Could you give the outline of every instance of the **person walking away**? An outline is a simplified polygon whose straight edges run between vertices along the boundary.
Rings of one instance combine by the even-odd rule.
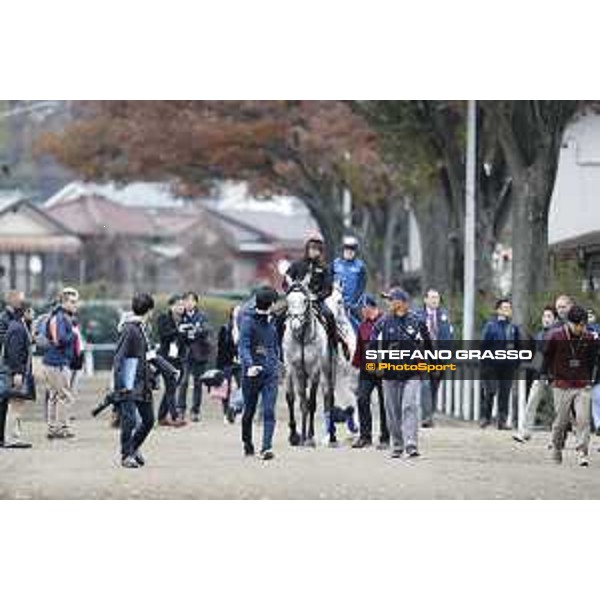
[[[179,329],[185,310],[184,299],[178,295],[173,295],[168,302],[168,309],[157,318],[157,329],[159,340],[158,354],[171,364],[178,371],[182,372],[182,362],[181,358],[183,341]],[[164,390],[158,413],[158,423],[162,426],[182,427],[187,424],[183,416],[178,414],[176,402],[177,386],[177,381],[171,377],[163,376]]]
[[[502,430],[509,429],[507,424],[510,393],[518,363],[517,361],[507,360],[499,361],[488,359],[482,361],[481,373],[482,381],[482,390],[480,412],[480,427],[484,428],[491,424],[494,398],[497,397],[497,429]],[[496,316],[485,323],[482,333],[482,350],[493,350],[500,349],[505,350],[518,349],[520,342],[520,333],[518,327],[511,322],[512,316],[512,302],[505,298],[501,298],[495,303]]]
[[[137,468],[145,465],[145,460],[140,451],[141,447],[154,425],[154,417],[148,360],[149,346],[146,329],[146,325],[154,306],[154,300],[150,294],[140,293],[133,296],[131,305],[132,313],[126,315],[121,328],[113,365],[114,389],[119,396],[117,407],[120,418],[120,439],[121,465],[125,468]]]
[[[419,427],[418,410],[420,379],[417,371],[404,371],[395,373],[395,379],[390,379],[383,382],[387,422],[391,437],[391,458],[401,458],[405,450],[409,458],[419,457],[418,442],[418,431]],[[373,329],[372,339],[384,342],[400,342],[408,349],[432,349],[429,333],[423,321],[409,309],[410,297],[402,288],[395,287],[383,296],[389,300],[390,306],[389,313],[377,322]]]
[[[232,388],[234,381],[238,390],[240,386],[240,365],[238,356],[237,339],[239,334],[236,330],[236,325],[240,308],[238,305],[231,309],[227,322],[221,326],[218,336],[216,364],[216,368],[223,371],[227,385],[227,394],[222,400],[224,418],[225,422],[234,424],[239,408],[231,405],[230,402],[232,395]]]
[[[447,342],[453,340],[454,334],[454,329],[447,310],[441,306],[441,296],[438,290],[429,289],[423,297],[424,307],[416,313],[425,323],[434,346],[443,349]],[[438,393],[444,372],[440,371],[431,374],[422,380],[421,387],[421,426],[425,428],[434,427],[434,415],[436,410]]]
[[[569,310],[566,324],[552,330],[548,336],[545,346],[541,377],[546,380],[550,379],[553,392],[555,415],[552,431],[552,458],[556,464],[562,463],[564,446],[568,428],[571,422],[571,413],[575,414],[574,426],[576,441],[577,460],[580,466],[585,467],[589,466],[590,416],[590,403],[592,378],[597,361],[597,346],[591,334],[586,330],[587,316],[586,312],[581,306],[573,305]]]
[[[182,359],[183,373],[180,385],[178,399],[178,410],[179,416],[185,419],[187,407],[187,392],[190,379],[193,383],[193,394],[191,411],[191,421],[199,422],[201,417],[202,387],[201,377],[204,372],[211,353],[211,344],[210,340],[211,334],[207,317],[199,308],[199,296],[194,292],[189,292],[184,295],[185,312],[178,330],[183,334],[184,346],[184,355]]]
[[[358,239],[353,236],[346,236],[343,238],[342,255],[334,260],[331,268],[333,274],[334,282],[340,286],[345,308],[353,328],[357,331],[361,318],[361,306],[360,302],[365,291],[368,277],[365,262],[358,257],[360,246]]]
[[[552,391],[547,381],[540,379],[540,370],[542,365],[545,341],[548,335],[555,325],[557,316],[554,307],[549,305],[544,308],[542,315],[542,329],[535,334],[536,352],[531,369],[534,379],[529,392],[524,417],[521,428],[517,433],[513,435],[513,439],[518,442],[524,443],[530,440],[532,435],[532,431],[540,403],[547,398],[552,399]]]
[[[378,449],[385,449],[389,447],[389,436],[385,408],[382,379],[359,377],[357,393],[357,403],[359,423],[359,438],[353,443],[352,448],[359,449],[372,446],[372,428],[371,397],[374,390],[376,390],[379,404],[380,426],[380,432]],[[361,351],[365,344],[370,341],[375,324],[383,316],[374,297],[366,293],[363,297],[361,310],[362,320],[358,329],[358,341],[352,363],[355,368],[360,369],[361,365]]]
[[[243,318],[240,331],[239,352],[242,374],[242,391],[244,399],[244,407],[242,419],[242,439],[245,456],[253,456],[255,452],[252,433],[254,417],[260,396],[263,421],[263,436],[260,456],[264,460],[270,460],[274,458],[272,445],[276,422],[275,409],[277,396],[280,359],[279,343],[276,328],[269,318],[275,295],[268,290],[260,290],[256,296],[256,306],[254,314]]]
[[[74,434],[69,425],[69,413],[74,403],[75,399],[71,386],[71,372],[70,367],[76,351],[76,337],[73,326],[73,320],[78,309],[79,293],[73,288],[64,288],[59,297],[59,304],[51,313],[46,323],[48,344],[43,356],[44,375],[48,391],[48,439],[66,439],[73,438]]]

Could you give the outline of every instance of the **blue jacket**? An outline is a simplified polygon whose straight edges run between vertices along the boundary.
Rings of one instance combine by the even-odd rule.
[[[450,319],[448,311],[442,307],[438,307],[436,310],[437,336],[433,339],[446,341],[454,339],[454,329]],[[427,311],[426,306],[416,311],[417,316],[424,322],[427,324]]]
[[[263,367],[262,376],[276,376],[278,372],[279,361],[280,357],[278,336],[277,331],[273,323],[269,321],[268,315],[255,313],[243,318],[240,330],[239,349],[239,355],[244,377],[249,366],[258,365]]]
[[[491,350],[500,349],[504,350],[511,349],[519,349],[520,341],[520,335],[519,328],[511,322],[495,317],[487,321],[484,326],[482,332],[482,342],[481,346],[482,350]],[[519,361],[494,361],[490,359],[485,359],[481,362],[487,366],[506,367],[511,366],[516,367]]]
[[[71,364],[74,354],[75,332],[74,334],[71,318],[60,306],[51,314],[47,324],[49,330],[51,322],[56,321],[57,340],[52,340],[48,330],[49,345],[43,356],[43,364],[56,367],[67,367]]]
[[[361,259],[346,260],[339,257],[334,260],[332,267],[334,281],[339,283],[341,287],[343,297],[346,305],[352,307],[356,306],[364,293],[367,280],[367,272],[365,264]]]

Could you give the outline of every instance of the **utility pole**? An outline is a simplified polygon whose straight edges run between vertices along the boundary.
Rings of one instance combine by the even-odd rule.
[[[475,296],[475,266],[476,262],[475,251],[475,222],[476,198],[477,150],[477,108],[475,99],[468,101],[467,122],[466,176],[465,223],[464,272],[463,334],[463,340],[469,341],[474,339]]]

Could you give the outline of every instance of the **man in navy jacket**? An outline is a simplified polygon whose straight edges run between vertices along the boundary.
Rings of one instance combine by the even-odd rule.
[[[496,361],[490,360],[482,362],[482,390],[480,412],[480,426],[485,429],[491,422],[494,399],[496,395],[498,406],[497,425],[498,429],[507,429],[508,405],[515,372],[518,365],[515,361]],[[510,300],[503,298],[497,301],[495,306],[496,316],[485,323],[482,333],[482,350],[488,349],[492,350],[497,349],[509,350],[518,348],[520,341],[519,328],[511,322],[512,316],[512,304]]]
[[[242,418],[242,438],[245,456],[254,456],[254,446],[252,440],[252,427],[259,397],[261,396],[263,421],[263,435],[261,457],[265,461],[274,458],[272,443],[275,427],[275,412],[280,356],[278,334],[269,314],[275,295],[272,290],[262,289],[256,293],[256,306],[254,314],[243,316],[240,332],[239,351],[242,373],[242,391],[244,399],[244,410]]]
[[[454,329],[450,320],[448,311],[441,306],[441,295],[436,289],[428,289],[423,298],[425,306],[416,314],[426,325],[434,345],[443,347],[443,342],[453,340],[454,334]],[[433,375],[427,378],[423,379],[421,387],[421,407],[422,427],[432,427],[434,423],[433,419],[437,401],[437,396],[443,373],[439,375]]]

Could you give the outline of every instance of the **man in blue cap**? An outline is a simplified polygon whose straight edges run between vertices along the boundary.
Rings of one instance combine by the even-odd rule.
[[[384,449],[389,447],[389,432],[387,428],[382,381],[374,378],[360,378],[357,391],[357,402],[359,421],[359,437],[353,444],[353,448],[361,449],[372,445],[372,427],[371,398],[373,390],[377,390],[379,402],[380,426],[380,435],[378,449]],[[383,316],[375,299],[370,294],[364,294],[361,304],[361,311],[362,321],[358,328],[356,348],[352,363],[355,368],[360,369],[361,363],[361,345],[370,341],[375,324]]]
[[[418,371],[406,370],[393,373],[396,378],[384,380],[383,384],[387,423],[391,436],[392,449],[390,458],[401,458],[405,450],[409,458],[418,457],[419,401],[420,378]],[[401,288],[395,287],[383,296],[389,300],[389,312],[377,322],[373,330],[372,339],[389,344],[398,341],[407,350],[432,350],[431,339],[426,325],[410,308],[410,296]]]

